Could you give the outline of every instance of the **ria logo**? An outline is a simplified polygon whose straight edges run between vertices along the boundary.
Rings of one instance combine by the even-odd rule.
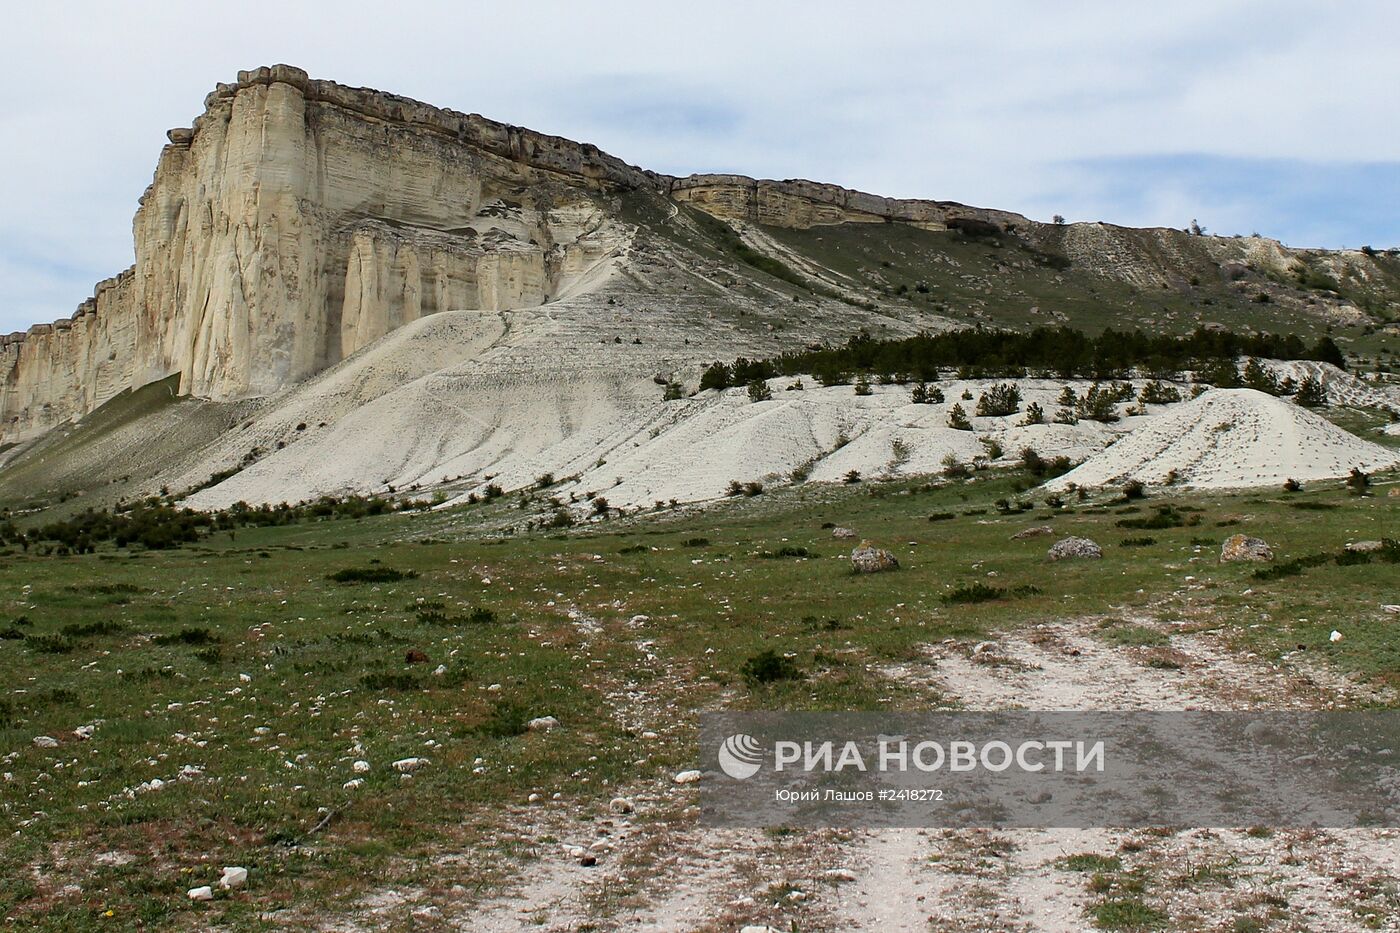
[[[747,734],[739,733],[730,736],[721,743],[718,753],[718,760],[721,770],[730,777],[739,780],[749,779],[760,770],[763,758],[762,746],[756,739]]]

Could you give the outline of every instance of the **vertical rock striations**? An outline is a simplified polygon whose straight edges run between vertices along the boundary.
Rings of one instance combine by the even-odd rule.
[[[311,80],[300,69],[278,66],[240,73],[237,83],[218,86],[191,128],[173,129],[133,222],[135,265],[102,284],[73,317],[0,338],[0,443],[21,440],[89,411],[121,391],[179,372],[182,393],[220,399],[264,395],[300,381],[410,320],[445,309],[499,310],[540,304],[626,243],[625,227],[608,221],[604,195],[656,182],[653,177],[587,146],[365,89]]]
[[[190,128],[173,129],[133,222],[135,262],[131,269],[101,284],[73,317],[0,338],[0,444],[23,440],[94,409],[117,393],[179,372],[181,392],[219,400],[266,395],[309,377],[406,323],[441,310],[499,310],[538,305],[560,294],[626,247],[632,227],[616,220],[615,193],[643,188],[731,221],[796,227],[855,222],[900,222],[937,230],[960,223],[1035,226],[1018,215],[941,202],[891,199],[807,181],[762,181],[730,175],[661,176],[630,166],[594,147],[379,92],[311,79],[299,69],[280,64],[240,73],[236,84],[219,84]]]

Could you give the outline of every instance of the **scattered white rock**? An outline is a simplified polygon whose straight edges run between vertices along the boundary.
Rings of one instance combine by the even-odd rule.
[[[616,814],[627,814],[635,811],[635,805],[630,799],[623,797],[618,797],[611,800],[609,806],[610,811]]]
[[[238,866],[223,867],[222,876],[219,881],[219,886],[226,890],[235,889],[245,885],[248,877],[248,869]]]
[[[371,769],[369,762],[364,760],[357,760],[352,764],[352,769],[354,773],[360,774],[369,772]]]
[[[95,726],[91,725],[83,725],[73,729],[73,735],[82,741],[90,740],[94,734],[95,730]]]
[[[33,743],[36,747],[43,748],[54,748],[58,746],[58,741],[53,737],[45,735],[41,735],[33,738]]]
[[[208,901],[213,900],[214,896],[213,890],[211,886],[206,885],[187,890],[187,897],[193,901]]]
[[[246,684],[251,683],[252,679],[251,675],[244,673],[239,673],[239,679],[240,683]]]
[[[1103,555],[1102,548],[1095,542],[1088,538],[1071,536],[1057,542],[1049,550],[1047,556],[1048,560],[1055,561],[1070,559],[1101,559]]]
[[[545,716],[532,719],[527,723],[527,729],[531,731],[548,731],[554,729],[559,725],[559,721],[553,716]]]
[[[698,770],[686,770],[678,773],[674,776],[673,780],[675,784],[685,784],[694,783],[700,781],[702,776],[702,772]]]
[[[1335,643],[1342,641],[1344,637],[1340,631],[1334,630],[1330,633],[1329,640],[1330,642]]]
[[[823,872],[823,877],[829,881],[842,882],[848,882],[856,880],[856,874],[848,868],[832,868]]]
[[[363,779],[358,778],[354,778],[343,783],[342,788],[348,790],[353,790],[363,786],[364,782]]]
[[[444,676],[447,672],[447,668],[445,664],[440,664],[432,672],[434,676]]]
[[[391,766],[401,774],[409,774],[429,764],[429,759],[420,757],[409,757],[394,761]]]

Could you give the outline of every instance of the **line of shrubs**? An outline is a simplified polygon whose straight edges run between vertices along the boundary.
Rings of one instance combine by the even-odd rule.
[[[245,527],[279,526],[326,520],[354,519],[431,507],[432,503],[424,500],[398,500],[354,495],[343,497],[323,497],[303,503],[251,506],[241,501],[223,510],[207,512],[178,507],[154,497],[135,504],[108,509],[89,509],[69,519],[21,529],[8,514],[0,515],[0,546],[16,546],[27,552],[59,555],[93,553],[100,544],[109,543],[121,549],[137,546],[152,550],[164,550],[192,544],[213,533]]]
[[[1157,377],[1171,377],[1186,369],[1198,370],[1213,362],[1227,361],[1236,380],[1235,361],[1247,357],[1328,362],[1344,368],[1346,359],[1337,344],[1326,335],[1310,346],[1295,334],[1246,334],[1201,328],[1187,335],[1177,336],[1108,329],[1096,337],[1070,327],[1044,327],[1025,332],[983,329],[968,329],[896,339],[877,339],[864,332],[835,347],[816,346],[766,359],[740,358],[729,364],[715,362],[703,375],[699,389],[725,389],[775,377],[811,373],[826,385],[848,383],[854,374],[871,374],[886,382],[935,381],[944,370],[956,370],[960,378],[1024,377],[1035,372],[1062,378],[1125,379],[1138,369]]]

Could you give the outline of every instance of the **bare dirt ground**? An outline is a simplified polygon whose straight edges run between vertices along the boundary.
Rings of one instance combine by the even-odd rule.
[[[1169,930],[1400,930],[1400,832],[1380,830],[1310,831],[1235,827],[1176,830],[836,830],[787,833],[698,829],[693,786],[641,786],[618,791],[636,805],[636,812],[583,820],[561,808],[521,808],[510,831],[522,852],[514,880],[482,897],[466,890],[385,892],[368,902],[350,927],[471,928],[484,931],[738,931],[745,928],[814,931],[1068,931],[1096,929],[1092,909],[1108,900],[1129,897],[1162,912]],[[1110,622],[1157,629],[1168,636],[1167,645],[1120,646],[1104,638],[1105,619],[1089,618],[1029,628],[975,645],[950,641],[926,646],[924,659],[885,670],[886,676],[925,686],[946,705],[971,709],[1278,709],[1352,705],[1373,695],[1343,679],[1233,654],[1214,633],[1193,630],[1190,620],[1138,617]],[[645,720],[657,716],[656,700],[619,691],[611,697]],[[1099,856],[1110,871],[1071,870],[1061,861],[1069,856]],[[596,865],[580,864],[580,849],[596,854]]]

